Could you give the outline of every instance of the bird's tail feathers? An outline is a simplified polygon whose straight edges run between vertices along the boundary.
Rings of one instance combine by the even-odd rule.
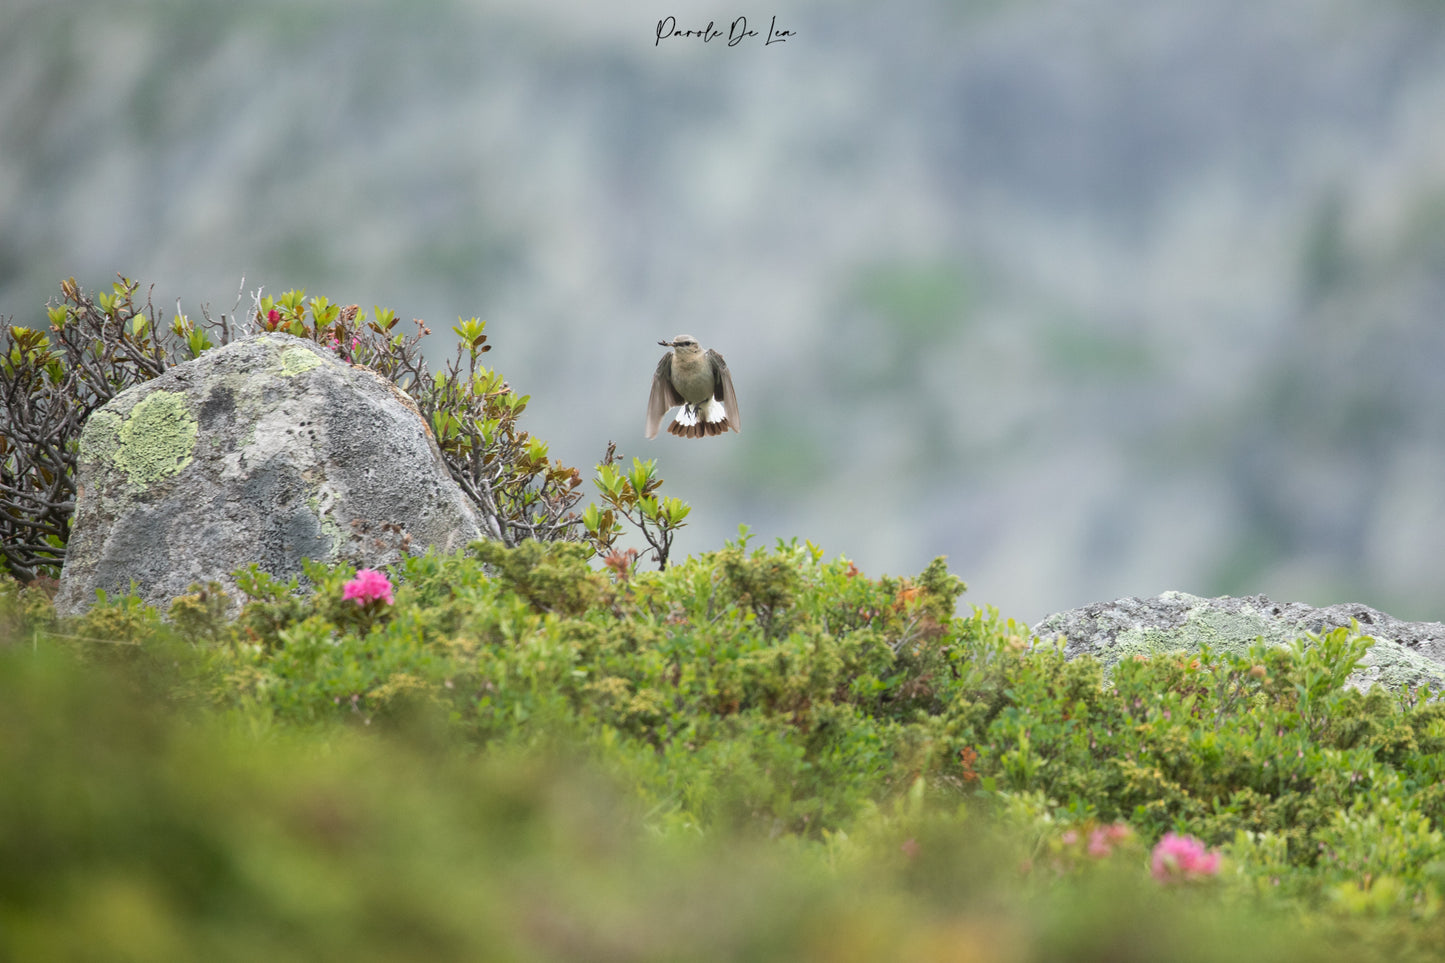
[[[707,437],[726,433],[730,427],[723,405],[712,398],[697,406],[686,404],[682,406],[668,429],[669,433],[682,437],[691,438]]]

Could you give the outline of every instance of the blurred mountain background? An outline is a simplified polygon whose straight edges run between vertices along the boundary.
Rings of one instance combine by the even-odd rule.
[[[694,506],[679,552],[712,551],[746,522],[764,539],[806,537],[872,573],[914,574],[940,553],[971,586],[969,600],[1027,621],[1089,601],[1178,589],[1204,595],[1258,593],[1316,604],[1359,600],[1412,620],[1445,616],[1445,6],[1425,0],[910,0],[890,4],[777,0],[770,6],[620,2],[297,0],[6,0],[0,21],[0,316],[35,325],[65,276],[104,289],[118,272],[154,285],[157,306],[230,312],[240,291],[297,289],[429,321],[442,360],[457,316],[486,318],[495,364],[532,402],[523,423],[565,461],[588,470],[613,438],[625,454],[657,458],[669,492]],[[714,442],[641,438],[646,395],[660,340],[686,331],[725,355],[736,379],[745,432]],[[759,37],[655,40],[658,19],[672,14],[684,30],[745,16]],[[787,41],[763,43],[774,16]]]

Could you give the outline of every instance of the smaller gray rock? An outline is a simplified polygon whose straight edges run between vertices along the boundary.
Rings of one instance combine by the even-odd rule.
[[[1277,603],[1264,596],[1204,598],[1180,592],[1166,592],[1150,599],[1130,598],[1092,604],[1048,616],[1034,627],[1034,636],[1043,643],[1063,638],[1065,654],[1071,658],[1090,653],[1108,667],[1130,656],[1197,650],[1205,643],[1217,651],[1243,655],[1259,638],[1272,645],[1285,646],[1309,633],[1320,634],[1358,622],[1360,633],[1372,636],[1376,643],[1348,683],[1363,690],[1376,683],[1388,688],[1413,687],[1427,684],[1438,691],[1445,683],[1445,623],[1405,622],[1360,604],[1339,604],[1319,609],[1302,603]]]
[[[79,614],[95,602],[97,588],[112,596],[126,594],[133,580],[141,598],[163,610],[193,583],[216,580],[236,598],[230,574],[253,563],[280,580],[302,575],[301,559],[376,567],[435,546],[449,552],[482,537],[472,505],[452,479],[431,433],[411,399],[376,372],[346,363],[313,342],[277,332],[244,339],[207,352],[115,397],[89,417],[81,435],[76,512],[55,608],[62,615]]]

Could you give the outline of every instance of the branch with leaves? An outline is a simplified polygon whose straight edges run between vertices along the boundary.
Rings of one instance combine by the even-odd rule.
[[[0,329],[0,437],[0,561],[11,574],[23,580],[59,576],[75,504],[80,431],[89,415],[124,390],[158,376],[192,345],[191,335],[209,342],[204,332],[179,315],[170,330],[158,328],[151,298],[137,305],[138,282],[120,276],[109,291],[89,296],[71,278],[62,283],[62,300],[47,307],[48,332],[10,324]],[[225,331],[229,326],[224,314],[219,325]]]
[[[152,302],[136,305],[137,283],[121,276],[110,291],[89,296],[71,278],[62,284],[62,300],[48,308],[49,331],[7,325],[0,329],[0,395],[5,403],[0,416],[0,563],[21,581],[60,574],[74,510],[80,433],[88,415],[120,393],[212,348],[254,332],[278,331],[315,341],[349,363],[368,367],[407,393],[434,434],[450,474],[476,507],[485,533],[510,547],[525,539],[579,541],[586,538],[575,506],[581,497],[581,473],[550,458],[547,444],[517,427],[530,397],[514,392],[499,374],[479,362],[488,350],[484,321],[459,319],[457,353],[439,373],[429,371],[420,346],[429,329],[418,319],[414,335],[398,332],[395,312],[377,307],[371,319],[355,305],[344,306],[294,290],[275,298],[255,293],[249,315],[214,318],[203,308],[200,322],[178,311],[169,326],[160,324]]]
[[[618,467],[621,457],[617,455],[615,443],[610,443],[604,459],[597,467],[597,476],[593,481],[606,508],[589,505],[582,517],[582,523],[599,554],[612,552],[615,540],[624,530],[620,519],[624,519],[638,529],[648,544],[660,570],[666,569],[676,531],[685,525],[691,507],[676,497],[661,498],[655,493],[664,480],[656,475],[655,461],[634,458],[632,470],[625,472]]]

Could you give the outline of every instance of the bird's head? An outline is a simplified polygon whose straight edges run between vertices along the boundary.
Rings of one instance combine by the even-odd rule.
[[[671,341],[658,341],[660,345],[674,348],[680,353],[685,355],[693,353],[701,349],[698,342],[692,335],[681,334],[677,336]]]

